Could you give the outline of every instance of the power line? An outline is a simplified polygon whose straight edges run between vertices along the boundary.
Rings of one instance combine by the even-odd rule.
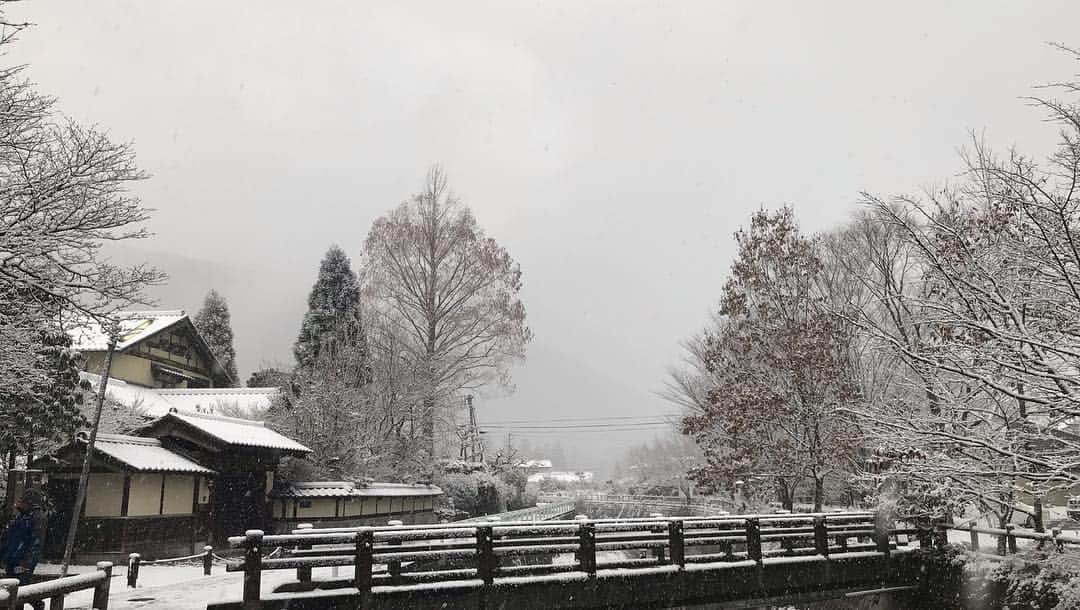
[[[646,425],[637,425],[617,426],[598,428],[551,428],[529,429],[514,428],[496,429],[500,431],[504,430],[513,432],[515,436],[521,436],[541,434],[595,433],[643,431],[671,429],[671,426],[666,424],[648,424]]]
[[[662,421],[642,421],[638,422],[612,423],[567,424],[537,425],[503,425],[485,424],[484,427],[493,429],[528,430],[532,429],[541,430],[581,429],[596,428],[609,428],[623,426],[670,426],[672,422]]]
[[[678,414],[660,414],[658,415],[624,416],[612,416],[608,417],[604,416],[576,418],[548,418],[534,419],[512,420],[500,420],[487,423],[500,425],[505,424],[526,424],[550,422],[599,422],[629,420],[656,420],[660,418],[670,417],[673,418],[682,417]]]

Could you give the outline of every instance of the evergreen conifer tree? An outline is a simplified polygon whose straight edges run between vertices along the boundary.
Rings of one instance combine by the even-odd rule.
[[[363,385],[369,382],[371,376],[366,339],[361,314],[360,283],[348,257],[340,247],[334,245],[329,248],[320,265],[319,274],[308,298],[309,311],[305,314],[297,341],[294,346],[294,354],[300,373],[310,371],[320,359],[334,360],[348,353],[351,358],[360,358],[360,368],[350,366],[350,370],[358,371],[357,385]]]
[[[211,289],[207,294],[202,307],[192,321],[222,366],[226,369],[232,380],[233,385],[238,385],[238,377],[231,319],[227,303],[223,296],[215,290]]]

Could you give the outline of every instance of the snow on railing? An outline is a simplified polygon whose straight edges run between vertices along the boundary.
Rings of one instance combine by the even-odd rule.
[[[907,545],[907,531],[878,530],[872,513],[813,513],[670,518],[657,514],[642,519],[590,519],[580,515],[573,520],[468,522],[406,527],[397,522],[387,526],[320,529],[306,528],[290,534],[268,535],[257,529],[229,539],[231,546],[244,548],[244,560],[227,564],[227,571],[244,571],[243,599],[247,602],[261,599],[261,573],[266,570],[295,569],[304,571],[305,580],[310,580],[310,569],[318,567],[354,566],[350,584],[360,592],[359,607],[367,607],[372,586],[398,586],[432,582],[449,583],[478,580],[490,585],[498,577],[583,572],[593,578],[598,570],[615,569],[631,570],[669,566],[682,570],[687,564],[721,562],[753,562],[760,566],[774,558],[802,557],[808,560],[826,559],[831,555],[889,556],[891,549]],[[269,558],[262,550],[278,546],[288,549],[282,558]],[[511,558],[531,556],[526,565],[510,565]]]
[[[0,608],[22,608],[26,603],[49,600],[49,608],[63,608],[66,594],[93,589],[93,599],[91,607],[97,610],[107,610],[113,564],[109,562],[98,562],[96,571],[49,580],[38,583],[20,586],[18,579],[0,579]]]

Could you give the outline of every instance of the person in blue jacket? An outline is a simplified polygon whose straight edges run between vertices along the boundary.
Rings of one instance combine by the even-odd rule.
[[[15,504],[16,514],[0,538],[0,561],[3,565],[6,577],[19,579],[21,585],[29,584],[40,556],[46,532],[46,519],[43,507],[45,496],[37,489],[27,489]],[[35,610],[44,610],[44,601],[30,603]]]

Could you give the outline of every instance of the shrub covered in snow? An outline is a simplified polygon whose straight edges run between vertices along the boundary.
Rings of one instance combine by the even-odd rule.
[[[962,546],[949,545],[944,548],[927,551],[925,555],[924,585],[915,601],[919,607],[930,607],[948,610],[991,609],[1072,610],[1080,608],[1080,552],[1073,550],[1059,551],[1051,545],[1043,549],[1034,549],[1004,558],[995,564],[989,564],[985,560],[977,562]]]

